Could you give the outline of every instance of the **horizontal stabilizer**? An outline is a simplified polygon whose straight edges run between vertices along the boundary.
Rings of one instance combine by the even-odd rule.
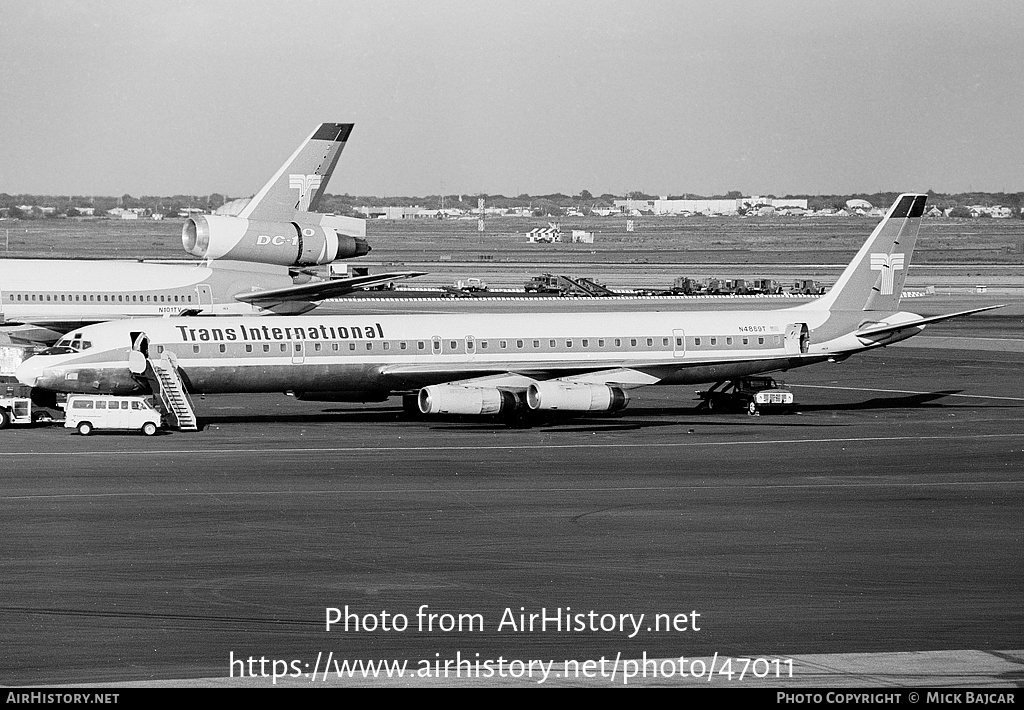
[[[425,272],[408,271],[410,272],[396,272],[321,281],[298,285],[235,295],[236,300],[257,305],[265,302],[300,301],[320,301],[341,296],[363,287],[426,275]]]
[[[917,318],[909,321],[890,324],[875,324],[857,331],[854,335],[858,337],[865,337],[888,333],[939,322],[954,318],[973,314],[1004,307],[1005,303],[950,314],[928,317]]]

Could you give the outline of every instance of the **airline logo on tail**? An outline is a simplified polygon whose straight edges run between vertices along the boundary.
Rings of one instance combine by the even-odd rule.
[[[321,185],[323,176],[315,174],[306,175],[298,174],[289,174],[289,187],[295,189],[299,189],[299,199],[298,210],[308,212],[312,195]]]
[[[883,295],[892,295],[894,292],[894,280],[896,270],[904,270],[905,260],[905,253],[899,253],[887,254],[883,253],[872,253],[870,256],[870,267],[872,271],[881,271],[881,284],[880,293]]]

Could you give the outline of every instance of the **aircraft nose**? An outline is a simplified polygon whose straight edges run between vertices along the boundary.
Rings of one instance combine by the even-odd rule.
[[[15,376],[21,383],[30,387],[37,387],[41,379],[45,365],[38,357],[31,357],[20,365],[15,371]]]

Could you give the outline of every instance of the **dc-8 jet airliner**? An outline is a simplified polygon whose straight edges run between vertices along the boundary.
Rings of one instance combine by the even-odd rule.
[[[931,323],[999,307],[992,306],[927,318],[898,309],[926,201],[924,194],[903,194],[898,198],[828,294],[814,301],[778,310],[482,314],[143,319],[97,324],[70,333],[50,352],[28,359],[15,374],[22,383],[51,392],[147,393],[151,384],[141,375],[152,358],[173,365],[190,393],[287,392],[304,399],[339,401],[378,401],[401,393],[424,414],[501,414],[519,410],[614,411],[625,406],[631,390],[642,386],[717,382],[844,358],[908,338]]]

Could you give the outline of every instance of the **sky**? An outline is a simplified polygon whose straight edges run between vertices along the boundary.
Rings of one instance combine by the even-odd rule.
[[[695,194],[847,194],[886,191],[1024,191],[1024,4],[1015,0],[845,1],[533,0],[158,0],[12,0],[0,4],[0,192],[59,195],[253,195],[320,122],[356,123],[327,192],[371,195],[604,193]]]

